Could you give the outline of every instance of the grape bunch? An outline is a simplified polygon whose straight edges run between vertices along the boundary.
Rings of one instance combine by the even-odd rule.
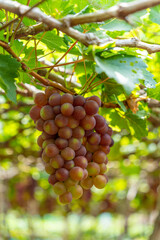
[[[30,113],[31,118],[35,121],[36,128],[42,132],[37,141],[38,145],[42,148],[42,158],[45,164],[45,171],[50,175],[48,180],[51,185],[53,185],[54,192],[59,196],[59,201],[63,204],[68,204],[74,199],[79,199],[83,194],[83,189],[87,190],[93,187],[93,185],[99,189],[104,188],[107,182],[107,177],[105,174],[107,167],[108,160],[107,155],[110,151],[110,147],[113,145],[113,141],[111,137],[112,133],[112,129],[108,125],[104,117],[98,114],[99,107],[101,106],[101,100],[96,96],[85,98],[80,95],[73,96],[73,95],[66,93],[62,95],[54,89],[50,87],[45,89],[45,93],[41,92],[37,93],[34,98],[35,105],[31,108]]]

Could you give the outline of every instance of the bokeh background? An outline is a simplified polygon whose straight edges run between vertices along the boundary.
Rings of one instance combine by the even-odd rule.
[[[44,172],[44,167],[40,157],[40,150],[36,143],[39,132],[34,128],[34,124],[28,113],[33,103],[32,98],[18,95],[18,104],[16,105],[7,100],[4,95],[0,95],[0,114],[1,118],[0,123],[0,239],[16,239],[20,240],[39,239],[65,239],[63,240],[75,239],[79,240],[83,239],[118,239],[127,240],[132,239],[141,240],[148,239],[154,228],[154,221],[158,214],[160,199],[160,169],[159,165],[160,153],[160,128],[150,122],[148,136],[144,138],[140,141],[130,136],[125,129],[120,132],[114,131],[113,139],[115,143],[109,155],[109,161],[107,174],[110,180],[104,189],[100,190],[93,187],[91,191],[85,191],[82,199],[78,200],[67,206],[63,206],[58,204],[52,188],[48,182],[48,174]],[[159,109],[152,113],[158,120],[159,114]]]

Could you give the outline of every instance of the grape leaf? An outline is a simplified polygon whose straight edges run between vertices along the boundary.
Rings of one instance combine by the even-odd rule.
[[[150,98],[152,98],[160,101],[160,84],[159,82],[156,86],[156,88],[152,89],[147,89],[147,96]]]
[[[100,26],[100,28],[110,31],[130,31],[132,28],[132,26],[124,21],[122,20],[115,19],[111,20],[106,23],[105,24]]]
[[[141,139],[143,137],[148,135],[147,127],[146,124],[146,120],[145,118],[141,118],[137,115],[129,112],[128,111],[125,115],[128,125],[129,129],[130,129],[131,135],[135,136],[136,138]]]
[[[151,9],[150,13],[150,17],[151,21],[155,23],[160,24],[160,20],[159,16],[160,12],[160,7],[159,6],[155,6],[155,7]]]
[[[135,56],[123,55],[117,55],[106,59],[101,57],[95,54],[96,68],[97,73],[102,73],[102,72],[106,73],[107,76],[114,79],[124,88],[127,95],[130,95],[133,90],[134,90],[135,86],[135,84],[139,84],[141,79],[142,80],[143,80],[146,85],[147,83],[147,87],[150,86],[154,87],[154,86],[156,82],[153,79],[151,73],[146,70],[147,66],[141,58],[133,57]],[[146,79],[147,76],[147,81]]]
[[[8,98],[15,103],[16,103],[16,93],[15,78],[18,77],[18,69],[20,68],[21,64],[15,59],[8,55],[4,55],[0,54],[0,84],[1,86],[4,90],[5,91]]]
[[[49,31],[51,32],[47,32],[43,37],[41,40],[41,42],[43,42],[50,50],[54,50],[54,49],[58,51],[63,52],[67,50],[67,47],[62,37],[61,37],[54,33],[56,32],[53,31]],[[42,37],[42,33],[41,33],[35,36],[37,37],[35,38],[40,39]]]

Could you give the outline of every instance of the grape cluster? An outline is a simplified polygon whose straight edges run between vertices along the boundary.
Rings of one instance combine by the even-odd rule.
[[[45,93],[41,92],[37,93],[34,99],[35,105],[31,108],[30,113],[31,118],[35,121],[36,128],[43,133],[38,138],[37,143],[42,149],[42,158],[45,164],[45,171],[50,175],[48,180],[51,185],[53,185],[54,192],[59,196],[59,201],[63,204],[68,204],[74,199],[79,199],[83,194],[83,189],[87,190],[91,188],[93,185],[99,189],[104,188],[107,182],[107,178],[105,174],[107,167],[108,160],[107,155],[110,151],[110,147],[113,145],[113,141],[111,137],[112,133],[112,129],[107,125],[105,118],[98,114],[99,107],[101,106],[101,100],[96,96],[85,98],[80,95],[73,96],[73,95],[66,93],[62,95],[54,89],[50,87],[45,89]]]

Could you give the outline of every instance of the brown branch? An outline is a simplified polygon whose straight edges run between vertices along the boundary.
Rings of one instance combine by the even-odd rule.
[[[87,46],[90,45],[97,45],[106,44],[113,41],[117,47],[124,47],[124,46],[141,48],[146,50],[150,53],[159,52],[160,50],[160,45],[154,44],[149,44],[141,41],[136,38],[119,40],[110,39],[102,40],[97,37],[91,33],[82,33],[70,27],[65,27],[63,23],[57,20],[52,17],[50,17],[45,14],[38,8],[34,8],[25,15],[30,18],[42,23],[37,24],[28,28],[24,27],[24,28],[18,30],[15,38],[22,37],[30,35],[34,35],[40,32],[45,31],[51,30],[55,28],[59,30]],[[137,1],[129,3],[124,3],[120,5],[111,8],[107,10],[102,14],[100,12],[89,14],[89,16],[94,16],[94,15],[98,16],[98,20],[96,17],[96,21],[100,21],[99,17],[105,16],[107,11],[114,13],[115,17],[119,17],[122,13],[122,16],[126,16],[131,13],[150,7],[160,4],[160,0],[154,0],[150,1],[146,0],[142,0],[141,2]],[[20,16],[30,8],[17,2],[8,0],[4,1],[5,0],[0,0],[0,8],[4,8],[6,10],[14,13]],[[72,23],[72,21],[78,21],[75,19],[85,19],[85,23],[87,18],[88,20],[88,14],[83,14],[85,15],[79,16],[68,17]],[[92,17],[89,17],[91,21]]]
[[[100,22],[105,21],[112,18],[116,18],[125,19],[129,15],[134,13],[160,4],[160,0],[142,0],[140,1],[139,0],[135,1],[126,3],[119,3],[119,4],[112,7],[107,10],[99,11],[93,13],[80,15],[74,16],[68,16],[60,20],[64,23],[64,25],[68,27],[77,25],[82,24],[94,22]]]

